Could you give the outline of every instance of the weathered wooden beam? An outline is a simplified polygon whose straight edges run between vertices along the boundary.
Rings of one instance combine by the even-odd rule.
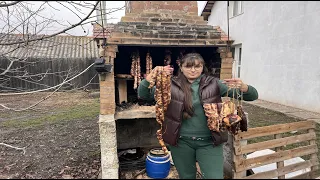
[[[311,171],[310,173],[311,177],[309,178],[314,179],[316,178],[316,173],[314,172],[318,171],[318,164],[313,164],[313,166],[311,166]],[[311,156],[311,160],[318,162],[318,159],[317,154],[312,154]],[[309,142],[310,145],[316,145],[316,138],[315,138],[311,140]],[[315,135],[315,129],[309,129],[308,132],[310,133],[314,133]]]
[[[284,167],[284,161],[279,161],[281,162],[277,162],[276,165],[277,165],[277,169],[280,169]],[[275,148],[276,152],[282,152],[283,150],[283,146],[280,146]],[[277,134],[273,136],[276,138],[274,139],[278,139],[278,140],[282,138],[282,134]],[[285,179],[285,174],[282,174],[278,176],[278,179]]]
[[[249,153],[256,151],[264,150],[265,149],[269,149],[273,148],[302,142],[316,139],[316,135],[313,131],[313,133],[310,133],[293,136],[281,138],[282,139],[276,139],[265,141],[259,142],[237,147],[235,149],[235,154],[238,155]]]
[[[118,87],[119,99],[119,103],[126,102],[127,102],[127,80],[123,79],[119,79],[117,80],[118,82]]]
[[[240,172],[246,170],[261,166],[268,164],[274,163],[278,162],[297,157],[300,157],[305,155],[309,155],[315,153],[317,153],[318,149],[317,150],[317,145],[307,145],[309,146],[304,146],[297,148],[274,153],[257,157],[243,160],[235,162],[235,168],[236,172]]]
[[[318,162],[314,160],[308,160],[306,161],[297,163],[288,165],[284,167],[273,170],[262,172],[245,177],[243,178],[248,179],[271,179],[278,176],[283,176],[288,173],[297,171],[305,169],[315,165],[318,165]]]
[[[235,136],[235,140],[249,139],[259,137],[277,134],[288,132],[295,130],[299,130],[314,129],[315,127],[315,122],[311,120],[306,120],[308,121],[303,121],[291,123],[281,124],[274,125],[268,126],[259,127],[248,129],[248,131],[246,132],[240,132],[236,135]]]
[[[129,79],[133,78],[133,76],[129,74],[116,74],[115,77],[120,78]]]
[[[145,106],[142,108],[130,109],[116,112],[115,117],[115,119],[137,119],[142,118],[140,119],[150,118],[154,118],[156,117],[155,110],[155,106]]]

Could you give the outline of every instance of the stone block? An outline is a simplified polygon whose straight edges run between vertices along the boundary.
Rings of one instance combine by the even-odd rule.
[[[172,19],[173,18],[153,18],[153,17],[149,19],[149,22],[173,22]]]
[[[155,18],[161,18],[162,17],[160,13],[148,13],[144,12],[140,14],[140,17]]]
[[[145,17],[138,17],[134,18],[134,21],[137,22],[145,22],[149,21],[149,18]]]
[[[134,21],[135,17],[131,17],[125,16],[121,18],[121,22],[130,22]]]

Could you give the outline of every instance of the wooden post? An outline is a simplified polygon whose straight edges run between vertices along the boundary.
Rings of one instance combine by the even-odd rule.
[[[241,179],[245,177],[246,177],[246,170],[240,171],[238,170],[238,166],[242,164],[244,161],[244,156],[243,154],[237,155],[234,153],[233,159],[234,163],[234,170],[235,170],[233,175],[233,179]],[[234,138],[234,149],[238,149],[240,145],[240,147],[241,149],[241,145],[244,143],[242,139],[241,141],[239,140],[235,140]]]
[[[285,167],[284,166],[284,161],[279,161],[281,162],[277,162],[277,169]],[[276,152],[279,152],[283,150],[283,146],[279,147],[277,147],[275,148]],[[282,135],[281,134],[277,134],[273,136],[276,138],[274,139],[278,139],[282,138]],[[278,176],[278,179],[285,179],[285,175],[281,175],[283,176]]]
[[[118,81],[118,85],[119,99],[119,103],[120,103],[124,102],[122,101],[127,102],[127,80],[125,79],[119,79]]]
[[[311,172],[310,176],[312,176],[309,178],[313,179],[317,178],[314,176],[316,176],[316,172],[318,169],[318,165],[314,165],[316,166],[311,166]],[[314,162],[318,162],[318,158],[316,153],[312,153],[314,154],[311,154],[311,156],[310,160]],[[309,143],[311,145],[316,145],[316,140],[312,139],[314,140],[310,140]],[[311,133],[315,133],[315,130],[313,129],[308,129],[308,132]]]
[[[114,73],[113,71],[110,73],[100,75],[100,105],[99,128],[100,139],[101,157],[101,161],[102,179],[119,179],[119,167],[117,149],[116,126],[114,114],[115,114],[115,86]],[[115,46],[108,46],[104,48],[102,53],[104,59],[105,57],[107,63],[114,65],[114,58],[116,57],[117,47]]]

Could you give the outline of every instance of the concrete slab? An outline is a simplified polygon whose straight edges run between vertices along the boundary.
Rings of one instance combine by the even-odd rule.
[[[307,111],[303,111],[299,112],[287,112],[286,114],[290,115],[304,119],[320,119],[320,115],[317,113],[315,113]]]
[[[247,103],[253,105],[271,110],[283,113],[291,117],[294,117],[303,119],[314,120],[315,122],[320,124],[320,113],[317,113],[300,109],[293,107],[283,105],[276,103],[274,103],[258,99],[259,100],[244,102],[242,103]]]
[[[260,100],[255,100],[257,101],[248,102],[244,102],[247,103],[258,106],[264,108],[265,108],[279,112],[285,113],[288,112],[299,112],[304,111],[304,110],[292,107],[279,104],[266,101]]]

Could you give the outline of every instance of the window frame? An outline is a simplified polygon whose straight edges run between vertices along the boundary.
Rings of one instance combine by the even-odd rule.
[[[232,18],[240,15],[243,14],[243,1],[233,1],[229,1],[229,18]],[[238,8],[237,6],[237,11],[235,11],[235,4],[237,4]],[[234,2],[238,2],[236,3]]]
[[[243,63],[242,60],[243,60],[242,57],[243,55],[242,44],[238,44],[231,47],[232,56],[234,60],[233,68],[232,73],[232,77],[235,78],[241,78],[241,74],[242,64]],[[235,73],[234,71],[235,69]]]

